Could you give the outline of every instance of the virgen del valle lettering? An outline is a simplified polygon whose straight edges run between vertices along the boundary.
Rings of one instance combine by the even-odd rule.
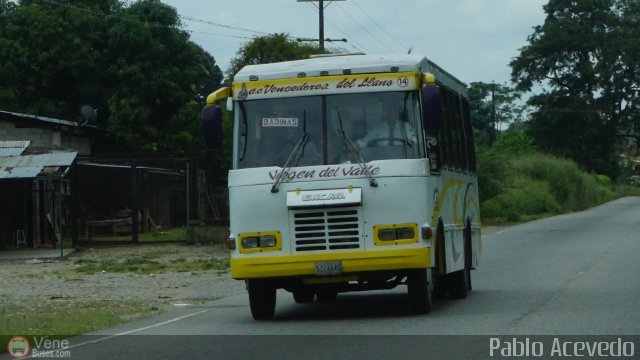
[[[364,175],[367,171],[373,176],[380,174],[380,168],[376,166],[370,165],[368,168],[364,169],[356,165],[351,166],[344,166],[330,167],[320,170],[290,170],[285,172],[284,179],[287,181],[291,181],[301,179],[322,179],[340,177],[338,176],[347,177],[352,177]],[[272,180],[276,179],[280,172],[279,170],[269,171],[269,176]]]

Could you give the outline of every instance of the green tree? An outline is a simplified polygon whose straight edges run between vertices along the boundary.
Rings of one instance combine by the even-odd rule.
[[[245,66],[250,65],[271,63],[292,60],[307,59],[310,55],[319,53],[319,49],[317,46],[305,43],[301,43],[291,39],[287,34],[274,34],[255,38],[242,46],[236,53],[236,57],[231,60],[229,69],[227,71],[227,82],[231,82],[233,76]]]
[[[107,77],[116,82],[108,85],[112,90],[107,98],[108,128],[115,138],[117,147],[124,148],[134,146],[140,150],[194,150],[193,136],[200,138],[199,131],[193,132],[199,118],[199,110],[191,102],[200,102],[219,82],[222,76],[212,57],[189,40],[188,32],[180,30],[179,18],[175,9],[156,0],[146,0],[136,2],[119,13],[118,21],[110,27],[107,36],[110,53],[107,70]]]
[[[638,2],[630,0],[551,0],[543,7],[547,15],[543,25],[535,27],[533,34],[528,37],[528,45],[522,48],[519,56],[511,62],[513,80],[519,90],[530,91],[535,84],[548,86],[548,90],[531,98],[528,103],[536,108],[528,125],[529,133],[541,148],[573,159],[588,170],[612,175],[616,173],[617,155],[621,142],[630,136],[638,137],[638,86],[640,82],[640,66],[637,60],[640,49],[640,43],[637,39],[640,23]]]
[[[39,1],[23,1],[16,5],[3,1],[0,24],[0,66],[2,73],[0,80],[0,106],[5,109],[54,117],[60,117],[75,120],[80,106],[93,94],[97,75],[95,67],[99,64],[104,50],[103,41],[100,35],[108,28],[105,19],[97,19],[92,16],[77,16],[70,8]],[[115,7],[108,2],[92,2],[87,11],[99,11],[102,7],[114,12]]]
[[[0,108],[33,114],[77,120],[81,104],[90,104],[98,109],[99,125],[106,129],[106,134],[96,147],[98,151],[122,152],[131,151],[191,151],[201,148],[202,140],[199,128],[201,104],[207,94],[220,85],[222,74],[213,57],[190,40],[187,32],[183,31],[176,10],[156,0],[141,0],[128,5],[116,0],[100,0],[88,2],[79,0],[35,1],[21,1],[17,5],[5,0],[0,0],[0,66],[2,73],[0,80]]]
[[[520,103],[522,93],[511,86],[504,84],[499,84],[479,82],[471,82],[468,92],[470,104],[471,118],[472,126],[476,129],[480,131],[481,138],[479,142],[484,143],[490,143],[496,140],[499,130],[510,125],[522,123],[526,105]]]

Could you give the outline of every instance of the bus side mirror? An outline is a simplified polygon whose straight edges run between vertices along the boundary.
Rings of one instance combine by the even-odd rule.
[[[422,112],[422,117],[424,128],[427,133],[436,133],[441,128],[442,120],[442,105],[440,91],[440,87],[433,85],[422,86],[421,92]]]
[[[202,112],[202,129],[206,147],[209,149],[221,150],[222,148],[223,133],[222,128],[222,113],[220,105],[205,107]]]

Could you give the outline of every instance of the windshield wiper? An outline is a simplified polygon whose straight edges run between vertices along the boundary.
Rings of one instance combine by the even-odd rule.
[[[366,175],[370,182],[370,187],[377,187],[378,185],[376,180],[367,168],[365,163],[363,159],[359,153],[355,145],[344,129],[339,109],[336,109],[337,111],[340,128],[339,130],[347,148],[352,155],[355,161],[361,166],[362,172]]]
[[[303,116],[303,134],[289,156],[282,168],[281,172],[277,176],[271,190],[271,193],[276,193],[279,191],[279,187],[285,175],[295,162],[296,166],[301,159],[304,152],[305,147],[310,135],[306,130],[306,110]]]
[[[242,146],[242,150],[238,157],[238,160],[241,161],[244,159],[246,153],[247,145],[247,128],[248,130],[247,121],[246,111],[245,107],[244,102],[239,102],[240,109],[242,114],[241,116],[243,120],[242,124],[242,128],[240,138],[242,139],[243,137]]]

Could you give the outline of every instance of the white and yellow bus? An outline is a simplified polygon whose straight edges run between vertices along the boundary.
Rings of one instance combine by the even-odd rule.
[[[335,301],[338,293],[391,288],[406,284],[413,313],[430,313],[433,293],[464,299],[471,288],[470,270],[477,267],[480,237],[480,222],[475,157],[466,85],[424,57],[411,55],[395,56],[344,55],[278,63],[246,66],[235,76],[232,88],[223,88],[209,95],[203,114],[205,137],[213,148],[221,145],[221,110],[218,102],[226,98],[226,107],[233,111],[233,160],[228,179],[230,210],[231,273],[233,278],[246,281],[252,315],[256,319],[271,319],[275,314],[277,289],[289,290],[297,303]]]

